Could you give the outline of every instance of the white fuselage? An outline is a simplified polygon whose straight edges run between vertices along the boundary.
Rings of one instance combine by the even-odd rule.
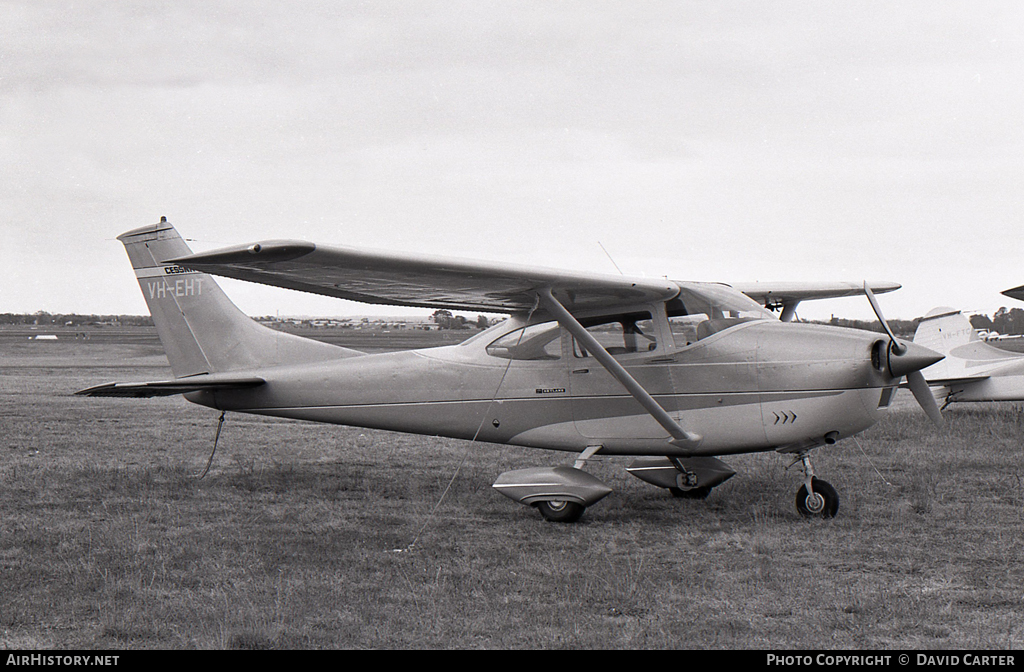
[[[573,348],[572,337],[563,331],[545,359],[519,360],[492,356],[486,346],[525,323],[513,320],[459,345],[394,353],[372,354],[311,364],[269,368],[252,372],[268,382],[251,390],[191,393],[188,399],[220,409],[348,425],[577,452],[591,446],[602,445],[602,453],[646,455],[699,454],[714,455],[785,448],[801,450],[855,434],[876,422],[890,400],[895,380],[872,364],[871,352],[880,337],[873,333],[762,320],[739,323],[680,348],[667,342],[660,350],[616,356],[629,372],[679,424],[705,437],[697,453],[672,447],[667,433],[605,369]]]

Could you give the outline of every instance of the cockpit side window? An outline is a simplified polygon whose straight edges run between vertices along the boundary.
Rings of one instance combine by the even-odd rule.
[[[637,353],[648,353],[656,350],[658,346],[655,325],[650,312],[634,313],[581,320],[581,323],[594,338],[613,356],[625,355]],[[591,356],[581,344],[573,338],[573,353],[576,358],[586,358]]]
[[[494,341],[486,347],[486,352],[490,355],[498,358],[527,361],[557,360],[561,358],[561,329],[557,322],[552,321],[532,325],[515,330],[504,335]]]
[[[692,315],[687,315],[669,318],[669,323],[674,342],[677,347],[684,347],[697,341],[703,334],[698,335],[698,327],[702,324],[708,321],[707,315],[703,313]]]

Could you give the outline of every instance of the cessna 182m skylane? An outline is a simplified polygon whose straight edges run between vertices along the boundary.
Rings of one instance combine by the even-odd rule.
[[[835,516],[839,502],[835,489],[813,475],[809,451],[861,432],[881,418],[904,375],[932,420],[942,418],[919,370],[942,358],[927,348],[870,332],[780,321],[760,304],[781,308],[788,318],[799,300],[866,294],[881,319],[873,294],[898,288],[896,284],[755,285],[736,288],[721,284],[625,277],[318,245],[292,240],[270,241],[193,254],[166,219],[121,235],[173,371],[172,381],[100,384],[79,395],[143,397],[182,394],[190,401],[216,409],[572,452],[579,455],[574,465],[525,469],[500,474],[493,487],[516,501],[537,507],[546,519],[570,522],[612,490],[582,468],[594,454],[636,456],[627,471],[678,496],[701,497],[736,473],[716,456],[770,450],[793,455],[805,471],[795,504],[803,515]],[[370,303],[510,314],[511,318],[457,345],[371,355],[262,327],[237,309],[207,273]]]

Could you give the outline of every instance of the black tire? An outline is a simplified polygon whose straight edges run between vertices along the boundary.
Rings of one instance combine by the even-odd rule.
[[[673,487],[668,488],[673,497],[685,499],[704,500],[711,494],[712,487],[706,486],[685,490]]]
[[[575,502],[563,500],[553,500],[551,501],[542,501],[537,503],[536,507],[546,520],[554,522],[569,523],[576,522],[582,515],[585,509],[583,505]]]
[[[812,477],[812,488],[817,498],[809,498],[806,486],[801,484],[796,496],[796,507],[803,517],[811,517],[834,518],[839,508],[839,497],[837,492],[828,482]]]

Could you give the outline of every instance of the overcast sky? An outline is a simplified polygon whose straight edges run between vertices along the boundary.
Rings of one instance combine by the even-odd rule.
[[[998,292],[1024,283],[1024,2],[1002,2],[509,1],[281,2],[58,2],[0,2],[0,312],[148,313],[117,234],[167,216],[197,251],[273,238],[440,254],[583,270],[699,280],[894,280],[904,288],[880,299],[888,317],[910,319],[940,304],[989,313],[1016,303]],[[396,314],[401,311],[226,280],[227,293],[250,315]],[[801,304],[801,317],[870,317],[865,298]]]

